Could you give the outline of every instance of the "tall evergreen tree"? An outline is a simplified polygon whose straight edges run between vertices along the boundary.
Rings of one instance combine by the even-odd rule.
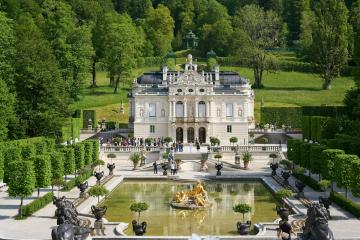
[[[57,136],[60,131],[64,121],[62,120],[68,115],[68,95],[66,91],[64,82],[61,80],[56,61],[49,43],[45,40],[43,35],[31,18],[24,16],[19,21],[16,27],[16,34],[17,40],[15,44],[17,51],[15,57],[15,61],[16,79],[15,84],[17,96],[17,106],[16,110],[18,115],[22,120],[27,132],[28,136],[39,136],[43,135],[50,136]]]
[[[343,0],[321,0],[316,4],[315,11],[315,18],[313,35],[312,54],[311,59],[313,63],[315,63],[320,75],[323,79],[323,89],[330,89],[332,81],[339,76],[341,69],[347,64],[350,28],[348,21],[348,11]]]
[[[284,3],[284,7],[283,16],[289,27],[290,32],[292,36],[291,37],[292,40],[299,40],[300,30],[301,21],[303,12],[310,8],[310,0],[287,0],[282,3]]]

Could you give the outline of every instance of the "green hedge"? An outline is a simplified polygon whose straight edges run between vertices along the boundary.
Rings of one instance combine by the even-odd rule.
[[[0,179],[1,181],[4,177],[4,159],[3,150],[4,149],[0,148]]]
[[[80,170],[81,169],[85,166],[84,157],[84,145],[82,143],[78,143],[73,145],[72,145],[74,149],[75,163],[76,170]]]
[[[334,171],[335,175],[335,180],[338,187],[341,187],[346,189],[350,189],[352,184],[352,178],[351,180],[352,174],[352,162],[359,159],[356,155],[340,154],[335,156],[334,169],[335,167],[336,171]]]
[[[311,137],[311,117],[309,116],[303,116],[302,119],[302,125],[303,139],[305,139],[309,140]]]
[[[360,159],[355,159],[357,160],[352,161],[351,166],[351,180],[352,182],[351,187],[351,191],[354,197],[360,197],[360,163]]]
[[[289,139],[287,145],[288,150],[287,153],[288,160],[289,160],[295,163],[296,164],[300,164],[300,145],[303,143],[299,140],[295,139]]]
[[[94,110],[84,110],[82,111],[83,115],[82,117],[83,121],[82,128],[88,129],[86,128],[88,128],[89,120],[90,119],[92,120],[93,128],[96,128],[97,124],[97,122],[96,111]]]
[[[344,154],[344,151],[339,149],[327,149],[321,152],[321,161],[322,165],[321,170],[321,174],[323,178],[333,181],[335,181],[335,172],[336,170],[334,169],[336,158],[336,156],[340,154]]]
[[[88,142],[92,143],[92,162],[94,163],[98,161],[99,159],[100,145],[99,140],[95,139],[91,139],[93,140],[87,140],[84,142]]]
[[[300,166],[301,166],[308,169],[310,168],[310,148],[312,144],[305,142],[303,142],[300,146]]]
[[[64,155],[64,174],[67,175],[71,174],[75,172],[75,158],[74,149],[70,146],[68,146],[64,148],[63,147],[62,151]]]
[[[343,195],[336,192],[331,192],[330,195],[330,199],[335,203],[355,216],[359,218],[360,216],[360,204],[358,204],[350,200],[347,200]]]
[[[22,211],[23,213],[23,217],[28,217],[30,216],[37,211],[41,209],[53,201],[53,193],[48,193],[43,196],[39,198],[24,206],[23,205]]]
[[[318,181],[317,181],[310,177],[300,173],[293,173],[294,178],[295,177],[313,189],[317,191],[321,191],[321,187],[319,186]]]
[[[310,146],[310,165],[309,170],[310,168],[311,172],[318,174],[321,174],[322,165],[321,156],[322,152],[327,149],[327,147],[322,145],[314,144]]]
[[[84,146],[84,164],[87,166],[92,164],[93,162],[93,143],[91,142],[86,142],[86,141],[82,143]]]
[[[72,118],[71,121],[71,131],[72,139],[80,139],[80,133],[82,125],[82,119],[80,118]]]
[[[68,118],[64,120],[63,127],[61,129],[61,140],[59,141],[63,142],[66,142],[71,140],[72,138],[72,125],[71,121],[72,119],[70,118]]]
[[[73,188],[76,187],[78,183],[82,183],[83,182],[92,176],[93,176],[93,171],[91,170],[89,170],[84,173],[80,175],[73,179],[72,179],[64,184],[63,191],[69,191]]]
[[[301,125],[302,111],[300,107],[262,107],[261,110],[261,124],[265,124],[269,123],[274,124],[279,127],[284,124],[284,125],[291,126],[295,128],[301,128]]]
[[[9,179],[9,163],[17,161],[22,161],[21,149],[15,145],[9,145],[8,147],[4,148],[4,177],[3,181],[6,183],[8,183]]]
[[[302,115],[305,116],[320,116],[335,117],[342,116],[346,114],[346,108],[342,106],[303,106],[302,109]]]

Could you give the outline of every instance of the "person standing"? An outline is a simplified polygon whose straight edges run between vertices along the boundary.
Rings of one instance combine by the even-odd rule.
[[[157,166],[157,162],[155,159],[155,162],[153,164],[153,168],[154,174],[157,174],[157,169],[158,171]]]
[[[175,175],[175,166],[174,161],[171,161],[170,166],[171,171],[171,175]]]
[[[295,236],[295,233],[292,228],[291,224],[286,220],[281,220],[279,223],[278,233],[278,237],[279,237],[283,240],[291,240],[291,234],[294,234]]]

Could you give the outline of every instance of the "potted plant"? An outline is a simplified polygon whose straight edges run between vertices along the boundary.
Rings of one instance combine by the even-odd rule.
[[[136,153],[132,153],[129,158],[130,160],[131,162],[132,160],[133,166],[133,170],[137,170],[136,169],[141,159],[141,157],[140,153],[134,152]]]
[[[280,216],[282,220],[288,220],[288,216],[290,215],[290,209],[286,207],[284,199],[293,196],[293,194],[292,190],[284,188],[275,193],[275,195],[276,199],[280,202],[282,202],[282,206],[281,207],[279,206],[276,207],[278,215]]]
[[[210,142],[212,146],[214,146],[218,145],[219,147],[220,143],[220,140],[219,139],[214,137],[210,137]]]
[[[250,152],[247,151],[243,153],[242,158],[244,165],[244,169],[248,169],[249,162],[250,163],[253,159],[253,158]]]
[[[240,235],[248,235],[250,231],[251,221],[247,221],[245,224],[245,214],[251,212],[251,206],[245,203],[241,203],[234,206],[233,207],[234,212],[239,213],[241,213],[243,217],[243,221],[241,222],[237,222],[237,230]]]
[[[145,140],[145,144],[148,146],[151,146],[151,138],[146,138]]]
[[[132,221],[133,229],[134,233],[138,236],[140,236],[146,233],[146,231],[147,223],[145,222],[140,223],[140,216],[141,212],[146,211],[149,207],[147,203],[143,202],[137,202],[132,204],[131,203],[130,209],[133,213],[134,212],[138,213],[138,216],[137,221],[135,220]]]
[[[166,141],[168,147],[169,143],[173,142],[173,139],[170,137],[165,137],[164,140],[165,143]]]
[[[217,163],[215,163],[215,167],[217,170],[216,176],[217,174],[217,176],[221,176],[221,169],[223,168],[223,164],[221,163],[220,162],[221,157],[222,159],[222,155],[220,153],[216,153],[214,157],[216,160],[217,158]]]
[[[275,159],[279,157],[278,156],[276,153],[272,153],[268,156],[272,159],[272,163],[274,163]]]
[[[231,137],[229,140],[231,144],[236,145],[234,144],[238,142],[238,138],[236,137]]]

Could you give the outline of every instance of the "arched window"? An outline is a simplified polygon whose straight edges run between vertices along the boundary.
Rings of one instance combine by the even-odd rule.
[[[183,102],[180,101],[176,103],[176,117],[184,117],[184,106]]]
[[[204,101],[200,101],[198,104],[198,117],[206,117],[206,103]]]

